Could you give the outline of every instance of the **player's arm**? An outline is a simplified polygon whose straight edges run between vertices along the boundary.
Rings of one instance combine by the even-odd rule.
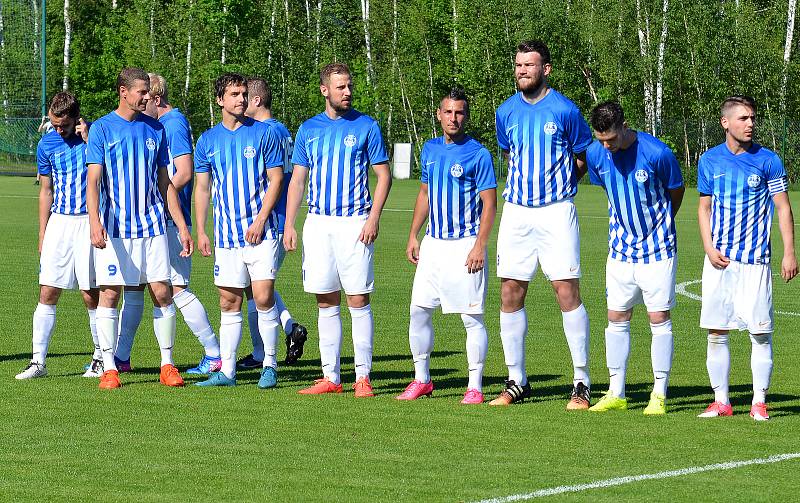
[[[711,263],[715,268],[722,269],[726,267],[729,263],[729,259],[723,255],[720,251],[715,248],[712,241],[711,224],[711,195],[701,194],[698,209],[698,221],[704,249]]]
[[[183,248],[179,255],[186,258],[192,254],[194,248],[194,244],[186,221],[183,215],[177,190],[170,180],[166,167],[158,167],[158,185],[163,199],[166,203],[169,212],[179,231],[180,240]]]
[[[40,178],[39,205],[39,230],[38,251],[41,255],[43,241],[47,224],[48,223],[54,198],[53,193],[51,176],[47,175],[42,175]]]
[[[189,154],[185,154],[173,159],[173,165],[175,169],[175,174],[171,177],[171,181],[177,191],[181,191],[187,184],[191,183],[193,174],[193,169],[192,156]],[[188,221],[187,225],[191,224]]]
[[[247,230],[245,236],[245,241],[254,245],[258,245],[263,241],[264,229],[271,212],[278,200],[281,192],[283,180],[283,165],[271,167],[266,171],[269,183],[264,198],[261,209],[252,223]]]
[[[418,264],[420,244],[418,238],[419,233],[429,214],[429,201],[428,184],[422,182],[417,196],[413,212],[412,221],[406,251],[407,259],[414,265]]]
[[[575,154],[575,172],[576,180],[578,181],[588,172],[588,167],[586,159],[586,150]]]
[[[195,211],[196,227],[198,239],[197,244],[199,250],[202,255],[207,257],[211,255],[211,247],[210,240],[206,232],[206,224],[210,199],[210,172],[197,172],[194,191],[195,197]]]
[[[87,167],[88,171],[87,176],[87,190],[86,194],[87,204],[87,211],[89,216],[90,230],[90,238],[93,245],[97,248],[102,249],[106,247],[107,234],[100,221],[99,208],[99,187],[103,166],[99,164],[90,163]]]
[[[681,206],[684,197],[685,191],[685,186],[683,186],[673,189],[669,189],[668,191],[672,206],[672,217],[674,218],[677,214]]]
[[[392,177],[388,163],[380,163],[372,166],[377,178],[376,188],[370,213],[360,234],[359,239],[361,242],[368,245],[374,242],[377,238],[379,230],[379,222],[381,214],[391,188],[392,182]]]
[[[83,140],[84,142],[88,142],[88,138],[89,134],[90,124],[84,121],[82,117],[78,119],[78,123],[75,128],[75,133],[79,135]]]
[[[496,215],[497,202],[496,188],[489,188],[478,193],[481,200],[483,208],[480,222],[480,226],[476,241],[467,258],[466,265],[469,273],[475,273],[481,271],[485,266],[487,248],[490,235]]]
[[[295,227],[296,218],[299,210],[306,182],[307,176],[309,171],[307,167],[295,164],[287,193],[286,218],[284,228],[284,246],[287,251],[294,251],[297,247],[297,235]]]
[[[781,265],[781,277],[787,282],[794,278],[798,273],[798,266],[794,246],[794,224],[791,206],[787,192],[781,192],[774,195],[773,199],[779,220],[779,227],[784,248],[783,259]]]

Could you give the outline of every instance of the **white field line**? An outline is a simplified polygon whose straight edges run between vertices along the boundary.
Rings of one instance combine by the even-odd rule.
[[[734,461],[680,469],[655,473],[621,477],[602,480],[590,483],[567,486],[561,486],[538,490],[533,492],[483,500],[478,503],[504,503],[527,500],[560,494],[581,492],[593,489],[600,489],[643,481],[678,477],[712,471],[729,470],[754,465],[760,465],[776,463],[800,458],[800,453],[789,453],[742,461]]]
[[[701,296],[694,293],[688,291],[686,287],[696,284],[701,283],[701,280],[689,280],[676,285],[676,293],[684,296],[693,300],[702,301]],[[783,311],[776,310],[775,312],[776,314],[792,316],[800,317],[800,313]]]

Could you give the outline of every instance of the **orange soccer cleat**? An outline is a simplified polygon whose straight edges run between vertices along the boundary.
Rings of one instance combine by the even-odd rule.
[[[302,389],[298,391],[299,394],[312,395],[331,393],[342,393],[342,384],[335,384],[326,377],[323,378],[315,380],[315,384],[307,388]]]
[[[176,387],[180,387],[184,386],[184,382],[179,372],[175,366],[171,364],[166,364],[161,367],[160,376],[160,382],[167,386]]]
[[[373,389],[368,376],[363,376],[358,378],[356,382],[353,386],[353,388],[355,391],[355,397],[358,398],[374,397]]]
[[[118,374],[118,370],[107,370],[101,375],[99,383],[99,389],[115,389],[121,387],[121,383]]]

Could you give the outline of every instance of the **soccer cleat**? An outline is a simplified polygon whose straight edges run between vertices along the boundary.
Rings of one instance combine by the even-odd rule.
[[[179,372],[175,366],[171,364],[166,364],[161,367],[160,376],[160,382],[167,386],[175,387],[179,387],[184,386],[184,382]]]
[[[532,393],[530,383],[527,383],[523,386],[517,385],[515,381],[511,380],[505,381],[505,388],[497,398],[489,402],[489,405],[498,406],[507,406],[515,403],[524,401],[524,399],[531,397]]]
[[[571,394],[570,399],[566,406],[566,410],[585,410],[590,408],[590,390],[583,382],[579,382],[574,387]]]
[[[463,398],[460,403],[465,405],[476,404],[482,404],[484,401],[484,397],[483,393],[473,388],[468,388]]]
[[[431,397],[434,387],[431,380],[427,383],[423,383],[417,380],[413,380],[400,395],[396,396],[394,399],[404,401],[415,400],[423,396]]]
[[[268,366],[263,368],[260,378],[258,382],[258,388],[263,389],[273,388],[277,386],[277,371],[274,367]]]
[[[315,380],[315,384],[309,387],[299,390],[297,394],[312,395],[330,393],[342,393],[342,384],[335,384],[326,377],[323,378]]]
[[[642,413],[645,415],[662,415],[666,414],[665,396],[652,392],[650,396],[650,400],[647,406]]]
[[[303,354],[304,344],[306,342],[308,333],[306,327],[295,322],[289,334],[286,335],[286,343],[287,353],[285,363],[291,365],[297,362]]]
[[[770,419],[767,410],[767,405],[763,402],[759,402],[751,406],[750,415],[754,420],[759,421],[766,421]]]
[[[90,362],[88,367],[82,376],[89,378],[94,378],[101,377],[103,373],[104,369],[103,362],[101,359],[94,359]]]
[[[116,365],[118,373],[127,373],[131,372],[131,368],[130,359],[126,360],[122,360],[114,356],[115,367]]]
[[[189,374],[202,374],[206,375],[210,374],[214,372],[218,372],[221,368],[221,357],[211,357],[204,355],[200,362],[197,366],[193,368],[189,368],[186,372]]]
[[[627,398],[621,398],[614,395],[612,391],[608,390],[598,402],[593,406],[591,406],[588,410],[595,412],[606,412],[612,410],[627,410]]]
[[[23,371],[17,374],[15,378],[19,380],[44,377],[48,374],[45,364],[32,361],[30,361]]]
[[[120,388],[122,385],[119,378],[118,371],[116,370],[108,370],[104,372],[100,378],[99,385],[99,389],[113,389]]]
[[[229,387],[236,386],[236,378],[228,378],[222,371],[212,373],[209,378],[205,381],[195,383],[196,386],[207,387],[218,386]]]
[[[720,402],[714,401],[709,405],[705,411],[697,416],[701,418],[709,418],[725,416],[733,416],[732,407],[730,404],[723,404]]]
[[[375,397],[373,389],[368,376],[362,376],[357,379],[356,383],[354,383],[353,388],[355,392],[354,395],[357,398]]]
[[[246,356],[238,361],[237,362],[237,368],[244,370],[259,369],[263,367],[263,361],[256,360],[251,353]]]

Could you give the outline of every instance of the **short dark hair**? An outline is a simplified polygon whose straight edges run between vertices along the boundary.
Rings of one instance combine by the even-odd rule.
[[[243,75],[231,72],[227,72],[218,77],[214,83],[215,93],[216,97],[220,99],[224,96],[225,90],[230,86],[248,86],[248,81]]]
[[[744,106],[748,107],[752,109],[754,113],[757,111],[756,102],[752,97],[744,95],[733,95],[726,98],[723,102],[720,108],[721,116],[725,116],[728,111],[732,108],[736,106]]]
[[[465,91],[459,87],[453,87],[448,93],[444,95],[440,101],[440,109],[441,107],[441,103],[446,99],[450,99],[456,101],[464,101],[467,109],[469,109],[469,101]]]
[[[120,87],[124,87],[129,88],[133,86],[135,82],[140,80],[149,83],[150,81],[149,75],[142,69],[134,67],[126,67],[121,70],[117,79],[117,92],[119,92]]]
[[[330,81],[330,76],[333,74],[340,74],[350,76],[352,75],[349,68],[347,64],[335,62],[327,65],[321,70],[320,75],[320,85],[328,85]]]
[[[248,93],[250,98],[257,96],[261,97],[262,106],[267,109],[271,109],[272,105],[272,95],[271,88],[265,80],[259,77],[249,77],[247,80]]]
[[[75,96],[68,92],[63,91],[56,94],[52,99],[49,108],[49,112],[53,114],[53,116],[60,118],[67,117],[75,119],[80,118],[80,106],[79,102]]]
[[[551,64],[551,57],[550,52],[546,44],[540,40],[524,40],[517,45],[517,53],[524,53],[535,52],[539,54],[542,60],[543,64]]]
[[[594,107],[591,113],[590,121],[593,129],[598,132],[604,132],[621,129],[625,121],[624,111],[621,105],[617,101],[609,100],[600,103]]]

